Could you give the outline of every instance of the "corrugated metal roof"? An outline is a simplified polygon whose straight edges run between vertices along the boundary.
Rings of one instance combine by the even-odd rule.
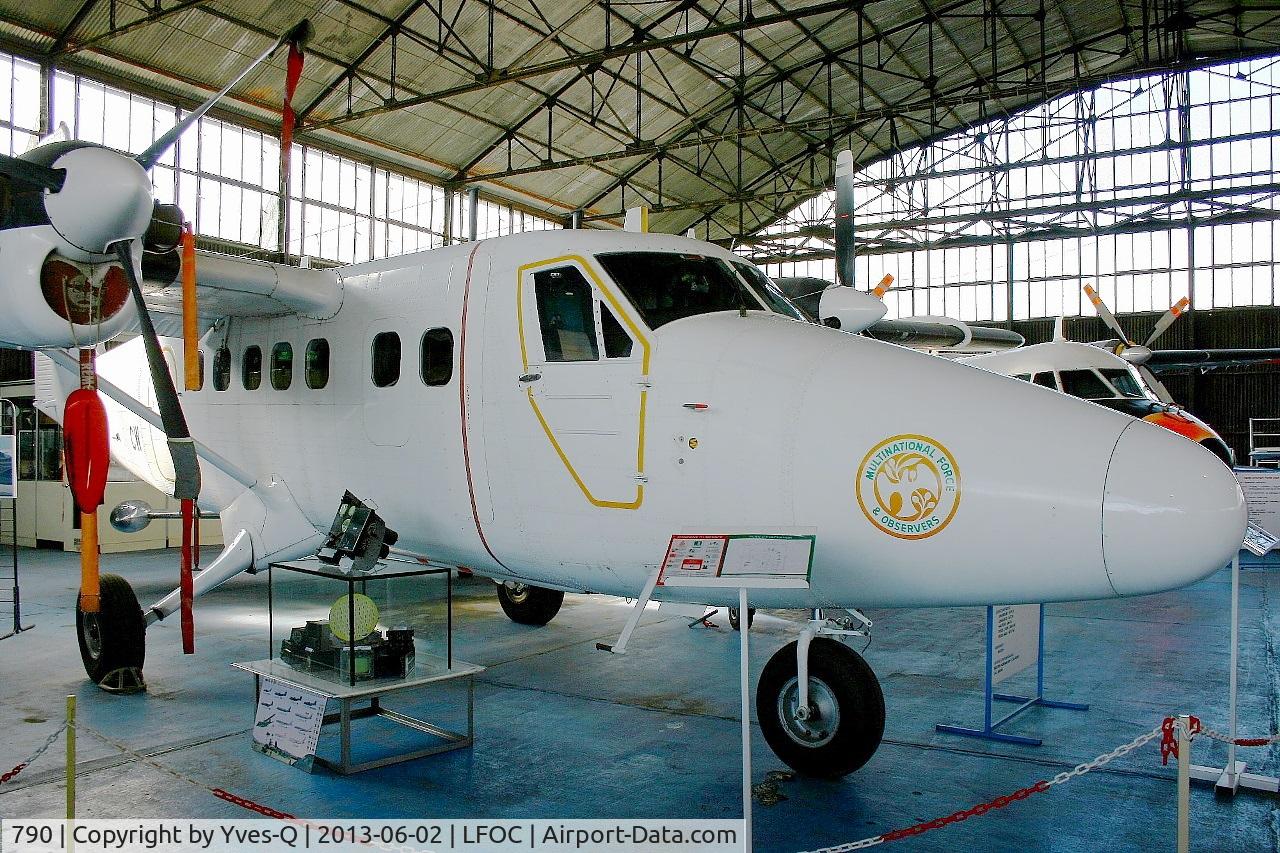
[[[299,137],[443,179],[480,180],[485,191],[555,216],[577,208],[610,215],[641,201],[672,208],[653,217],[656,227],[678,231],[708,215],[729,231],[756,229],[828,180],[830,148],[851,143],[863,161],[1055,95],[1079,81],[1207,57],[1261,55],[1278,49],[1280,31],[1270,13],[1226,0],[1183,3],[1183,11],[1123,0],[1046,0],[1013,0],[876,0],[844,3],[743,0],[750,17],[739,26],[737,5],[703,0],[614,0],[498,0],[493,5],[457,0],[168,0],[155,6],[95,0],[55,3],[0,0],[0,42],[19,52],[189,103],[218,87],[299,18],[310,18],[315,31],[294,105],[305,113]],[[221,113],[268,127],[277,123],[283,84],[282,56],[251,73],[236,88]],[[629,45],[653,38],[677,41],[637,52]]]

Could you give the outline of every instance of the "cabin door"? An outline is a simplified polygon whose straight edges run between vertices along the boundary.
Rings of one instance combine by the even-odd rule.
[[[649,346],[617,297],[584,259],[574,257],[531,264],[520,268],[517,317],[521,359],[519,382],[523,414],[511,427],[528,436],[540,468],[537,477],[549,486],[546,494],[568,502],[569,507],[627,510],[641,506],[644,490],[643,441]]]

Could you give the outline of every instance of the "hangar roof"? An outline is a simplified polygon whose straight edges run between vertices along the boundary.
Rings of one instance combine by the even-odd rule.
[[[460,185],[479,184],[483,193],[553,217],[581,209],[588,220],[620,222],[625,207],[648,202],[654,229],[676,231],[709,222],[711,238],[750,233],[829,183],[832,148],[850,145],[860,163],[1084,86],[1147,71],[1189,67],[1212,59],[1266,55],[1280,50],[1280,9],[1273,4],[1222,0],[812,0],[71,0],[56,3],[0,0],[0,46],[185,105],[204,98],[299,19],[310,18],[315,30],[294,104],[301,119],[297,138],[384,165]],[[242,80],[220,115],[277,131],[283,86],[283,56]]]

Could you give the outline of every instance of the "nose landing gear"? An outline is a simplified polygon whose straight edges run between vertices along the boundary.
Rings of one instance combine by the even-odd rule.
[[[102,574],[100,580],[100,608],[97,614],[82,612],[77,599],[76,614],[77,633],[82,660],[87,674],[99,687],[110,692],[126,693],[146,689],[141,672],[145,658],[145,626],[144,617],[133,589],[124,578],[114,574]]]
[[[834,625],[817,615],[798,640],[788,644],[773,655],[764,668],[757,687],[757,715],[767,743],[784,762],[803,775],[835,779],[861,768],[875,753],[883,737],[885,718],[884,698],[876,676],[864,659],[842,643],[816,634],[843,635],[866,635],[862,631]]]
[[[564,595],[562,591],[553,590],[516,582],[505,582],[497,584],[499,602],[505,614],[513,621],[519,624],[538,626],[546,625],[558,612],[563,602]]]

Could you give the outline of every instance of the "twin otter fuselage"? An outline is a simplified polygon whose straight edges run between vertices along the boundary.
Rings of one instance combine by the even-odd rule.
[[[340,268],[342,307],[329,319],[229,317],[203,337],[204,387],[181,395],[194,437],[243,469],[282,482],[315,528],[325,530],[345,489],[375,503],[403,546],[493,577],[551,587],[634,596],[663,558],[672,534],[793,534],[815,536],[810,590],[761,590],[752,602],[773,607],[954,605],[1097,598],[1167,590],[1202,578],[1226,563],[1239,545],[1246,511],[1231,471],[1205,449],[1171,432],[1048,389],[794,319],[743,260],[711,244],[672,236],[556,230],[505,237]],[[162,434],[139,422],[111,430],[114,453],[136,473],[164,490],[170,471]],[[152,398],[139,340],[101,356],[100,374],[144,400]],[[244,488],[205,464],[202,504],[221,511]],[[681,595],[670,589],[662,597],[726,603],[707,590]]]

